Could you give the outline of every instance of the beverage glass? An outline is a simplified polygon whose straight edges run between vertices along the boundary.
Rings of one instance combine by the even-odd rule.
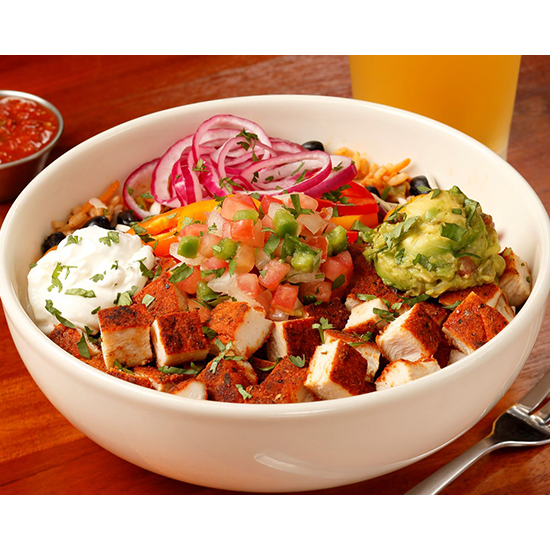
[[[423,115],[442,122],[463,132],[486,145],[502,157],[506,158],[518,78],[521,56],[451,55],[402,55],[352,55],[350,59],[352,90],[354,98],[396,107]]]

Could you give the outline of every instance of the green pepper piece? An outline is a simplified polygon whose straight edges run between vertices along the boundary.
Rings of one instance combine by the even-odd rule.
[[[196,236],[191,236],[187,235],[182,237],[179,244],[178,249],[178,255],[188,258],[196,258],[198,253],[200,242],[200,237]]]
[[[290,262],[292,267],[297,270],[306,273],[310,273],[314,271],[318,267],[320,259],[320,255],[311,249],[308,250],[298,247],[295,251]]]
[[[216,299],[221,295],[211,290],[207,283],[204,281],[200,281],[197,286],[196,297],[197,301],[207,303],[211,301]]]
[[[220,242],[212,247],[214,257],[226,261],[230,259],[234,256],[237,251],[238,246],[236,242],[229,238],[223,238]]]
[[[333,230],[325,234],[328,243],[327,252],[328,255],[331,256],[338,254],[348,249],[348,241],[346,229],[341,226],[336,226]]]
[[[273,225],[274,229],[278,236],[282,238],[286,235],[296,236],[298,232],[298,224],[296,220],[292,214],[287,210],[280,208],[275,214],[273,220]]]
[[[250,219],[254,221],[255,222],[257,222],[259,217],[259,213],[255,210],[247,209],[242,209],[244,210],[240,210],[236,211],[233,217],[233,221],[237,221],[241,220]]]

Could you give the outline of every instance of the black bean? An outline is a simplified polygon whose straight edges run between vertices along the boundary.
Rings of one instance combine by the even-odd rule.
[[[431,190],[428,180],[425,176],[415,176],[410,181],[410,195],[419,195],[429,193]]]
[[[322,142],[314,140],[313,140],[305,142],[301,146],[308,150],[313,151],[319,150],[320,151],[324,151],[324,146]]]
[[[134,223],[140,220],[138,220],[138,219],[132,210],[126,210],[128,211],[121,212],[118,217],[117,223],[124,225],[130,226]]]
[[[366,189],[370,191],[372,194],[378,196],[380,199],[380,194],[378,190],[375,186],[367,186]]]
[[[58,245],[65,237],[64,233],[60,232],[55,232],[51,234],[45,239],[45,240],[42,246],[43,251],[45,252],[51,248]]]
[[[83,227],[97,226],[101,227],[105,229],[112,229],[110,222],[107,217],[103,216],[95,216],[86,222]]]

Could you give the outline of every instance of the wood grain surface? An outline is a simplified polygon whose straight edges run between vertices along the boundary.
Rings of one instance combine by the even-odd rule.
[[[166,108],[225,97],[279,93],[311,94],[351,97],[348,59],[344,56],[202,56],[134,57],[102,56],[94,57],[0,56],[2,88],[36,93],[54,103],[64,115],[66,127],[62,137],[52,154],[50,161],[95,134],[133,118]],[[152,473],[123,461],[97,445],[68,423],[46,399],[28,374],[13,343],[2,311],[0,315],[0,495],[168,494],[231,494],[172,480]],[[550,56],[523,56],[510,142],[508,161],[527,179],[549,210],[550,200]],[[547,314],[534,349],[519,377],[494,409],[470,431],[437,453],[409,467],[373,480],[310,494],[355,495],[401,495],[486,435],[498,414],[519,399],[550,367],[550,318]],[[446,489],[445,494],[463,495],[488,494],[541,495],[550,493],[550,447],[499,450],[482,459]],[[0,221],[4,220],[9,207],[9,203],[0,205]]]

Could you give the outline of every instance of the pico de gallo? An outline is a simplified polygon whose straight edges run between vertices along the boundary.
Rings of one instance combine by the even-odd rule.
[[[171,276],[186,293],[196,296],[196,302],[207,308],[231,297],[262,305],[272,321],[300,315],[302,305],[340,298],[353,273],[353,264],[348,248],[349,243],[357,240],[358,231],[366,226],[373,227],[378,223],[378,206],[371,193],[360,185],[351,182],[317,199],[302,193],[291,193],[274,196],[239,193],[193,203],[158,215],[133,225],[131,230],[152,248],[157,257],[174,257],[181,263]]]

